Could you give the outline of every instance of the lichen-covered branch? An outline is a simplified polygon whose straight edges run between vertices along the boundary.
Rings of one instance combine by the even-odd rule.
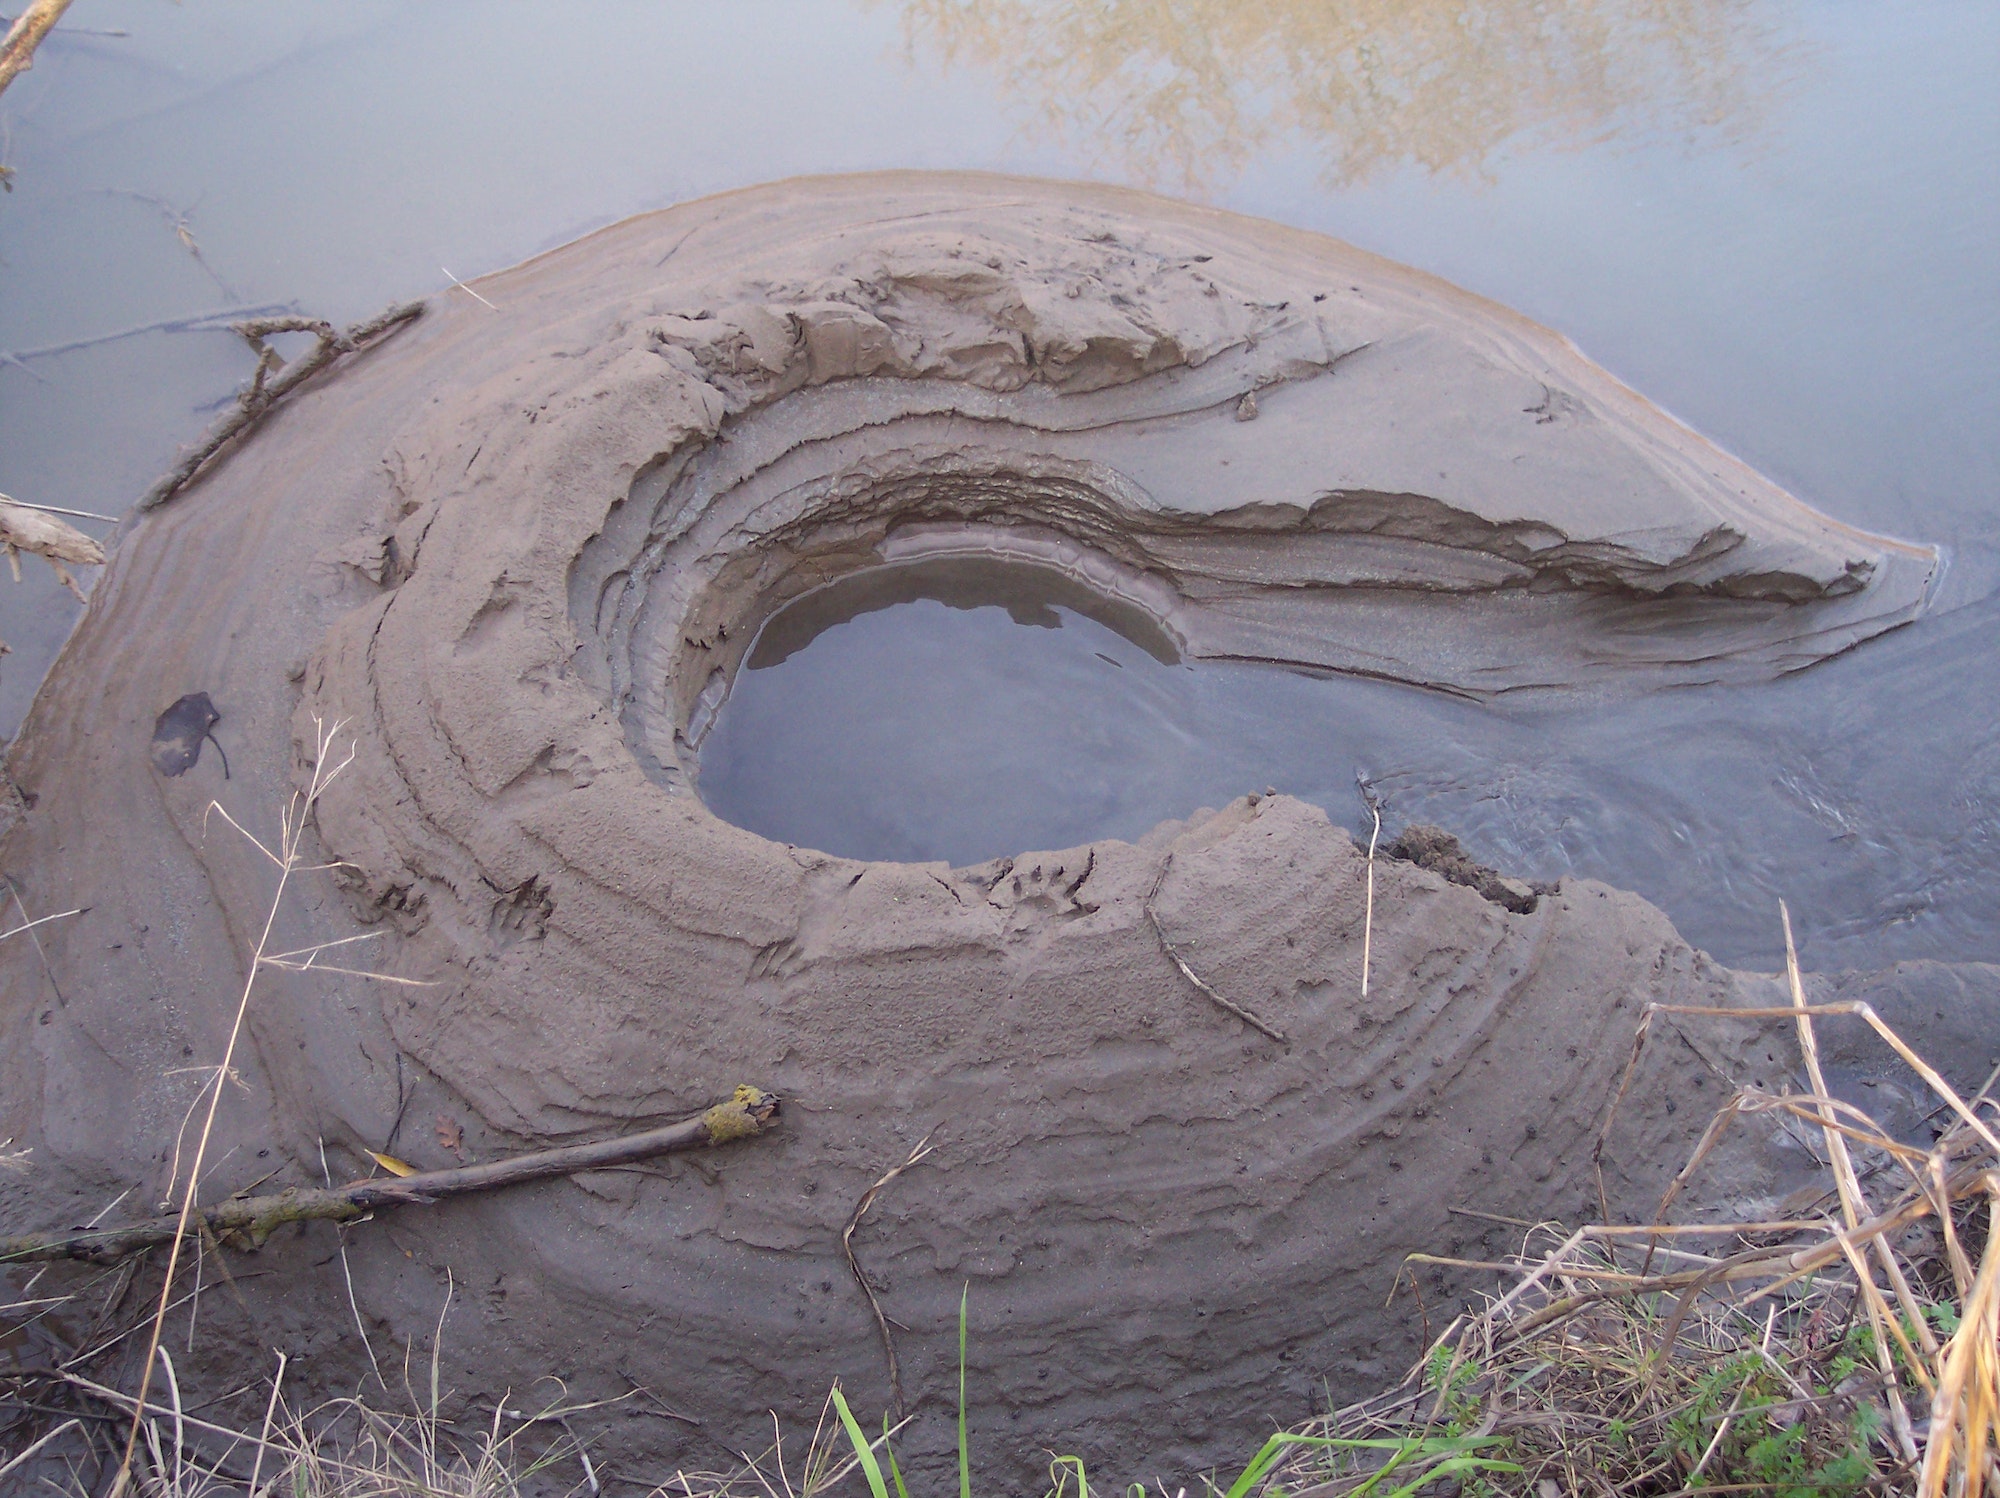
[[[687,1119],[661,1128],[593,1143],[565,1146],[476,1165],[365,1180],[338,1187],[294,1189],[271,1195],[231,1198],[200,1209],[189,1233],[205,1230],[226,1246],[255,1249],[283,1224],[315,1220],[352,1221],[381,1209],[416,1204],[623,1164],[664,1154],[712,1147],[763,1134],[776,1126],[781,1107],[775,1094],[740,1085],[731,1098]],[[111,1262],[175,1238],[180,1217],[166,1216],[94,1229],[0,1238],[0,1263],[45,1260]]]

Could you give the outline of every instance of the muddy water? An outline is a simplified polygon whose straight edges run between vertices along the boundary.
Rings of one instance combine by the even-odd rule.
[[[1994,904],[1992,795],[2000,754],[1990,722],[1967,730],[1951,704],[1992,647],[1993,613],[1969,609],[1948,629],[1917,631],[1772,687],[1683,690],[1659,699],[1475,703],[1399,685],[1224,663],[1164,663],[1137,641],[1022,582],[1004,599],[990,580],[911,577],[909,601],[880,602],[869,612],[794,606],[769,624],[703,749],[701,794],[719,814],[769,837],[855,857],[972,863],[1024,848],[1065,848],[1102,835],[1137,837],[1159,821],[1266,786],[1319,802],[1359,831],[1365,828],[1357,782],[1366,781],[1393,824],[1424,819],[1455,829],[1483,855],[1536,880],[1578,873],[1640,891],[1673,913],[1684,933],[1715,950],[1762,952],[1774,892],[1819,915],[1821,942],[1863,952],[1988,953]],[[1891,805],[1880,788],[1914,764],[1942,793],[1936,805]]]
[[[1934,612],[1914,627],[1780,684],[1619,700],[1462,703],[1395,688],[1241,668],[1170,666],[1061,599],[920,601],[863,611],[743,677],[704,755],[704,794],[746,826],[836,850],[957,860],[1124,833],[1267,784],[1316,799],[1354,826],[1357,769],[1377,785],[1393,818],[1445,821],[1486,860],[1543,878],[1574,870],[1641,890],[1726,960],[1769,963],[1776,896],[1793,900],[1812,966],[2000,956],[2000,727],[2000,422],[1999,11],[1971,6],[1832,7],[1627,0],[1567,7],[1501,6],[1489,32],[1446,24],[1454,7],[1175,6],[1184,26],[1155,34],[1085,0],[979,7],[929,0],[867,5],[600,6],[552,28],[539,6],[96,3],[56,37],[0,103],[13,190],[0,207],[0,435],[0,490],[38,502],[118,514],[250,369],[227,334],[158,332],[61,347],[218,308],[279,303],[343,319],[506,263],[636,210],[788,174],[906,164],[1132,180],[1335,234],[1449,277],[1556,326],[1633,384],[1838,519],[1944,546],[1950,562]],[[0,726],[11,729],[73,620],[73,608],[36,561],[0,595]],[[1051,705],[1061,729],[1028,735],[1029,708]]]

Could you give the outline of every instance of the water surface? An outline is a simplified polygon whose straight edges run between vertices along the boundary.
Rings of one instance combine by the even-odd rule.
[[[226,333],[150,333],[40,352],[218,308],[279,302],[344,321],[507,263],[633,212],[796,173],[902,166],[993,169],[1135,182],[1331,233],[1433,271],[1548,322],[1635,386],[1838,519],[1945,546],[1950,562],[1934,615],[1846,657],[1769,687],[1479,708],[1404,690],[1246,669],[1169,667],[1057,601],[1058,630],[1017,624],[1003,607],[910,602],[858,615],[742,683],[704,763],[707,793],[720,799],[753,715],[816,703],[865,729],[862,691],[896,689],[924,727],[850,756],[883,835],[952,858],[1122,834],[1268,784],[1314,798],[1358,826],[1357,767],[1383,788],[1392,817],[1443,820],[1488,861],[1541,877],[1572,870],[1642,889],[1720,957],[1770,963],[1777,895],[1791,898],[1811,964],[1879,964],[1909,955],[1998,959],[2000,617],[2000,7],[1948,3],[1797,5],[1776,0],[1520,0],[1481,7],[1470,26],[1455,3],[1113,5],[1105,0],[737,0],[725,6],[630,0],[550,12],[530,3],[92,0],[58,33],[0,101],[0,162],[16,172],[1,211],[0,492],[117,515],[250,373],[250,354]],[[0,730],[12,731],[77,612],[34,558],[20,587],[0,583]],[[1021,713],[1050,694],[1093,707],[1033,736]]]

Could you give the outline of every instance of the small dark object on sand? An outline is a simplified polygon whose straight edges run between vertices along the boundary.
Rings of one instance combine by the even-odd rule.
[[[1443,876],[1448,881],[1472,888],[1487,899],[1519,915],[1534,912],[1540,895],[1552,890],[1509,878],[1469,858],[1455,836],[1429,824],[1411,824],[1382,849],[1389,857],[1410,862]]]
[[[149,752],[154,766],[164,776],[177,777],[193,767],[198,761],[204,740],[215,743],[223,764],[225,779],[230,778],[226,754],[213,736],[212,729],[222,716],[204,691],[184,695],[161,713],[156,721]]]

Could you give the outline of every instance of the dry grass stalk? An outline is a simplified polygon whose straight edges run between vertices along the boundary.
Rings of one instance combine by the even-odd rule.
[[[854,1250],[853,1237],[862,1219],[883,1190],[906,1171],[922,1161],[931,1153],[938,1125],[925,1134],[902,1163],[890,1169],[869,1187],[858,1200],[842,1232],[842,1247],[853,1276],[866,1298],[880,1335],[890,1380],[895,1417],[900,1421],[904,1418],[905,1404],[898,1358],[889,1322]]]
[[[502,1498],[603,1492],[607,1484],[573,1420],[624,1400],[572,1401],[558,1379],[553,1400],[523,1406],[507,1395],[489,1409],[461,1405],[441,1383],[438,1355],[445,1317],[441,1314],[424,1377],[415,1378],[405,1356],[399,1411],[357,1398],[339,1398],[296,1410],[283,1393],[287,1359],[280,1353],[260,1419],[241,1428],[184,1410],[173,1390],[142,1405],[131,1395],[79,1374],[60,1374],[59,1379],[83,1404],[141,1419],[144,1431],[137,1463],[140,1488],[152,1498],[276,1498]],[[830,1417],[830,1393],[800,1463],[789,1462],[775,1416],[773,1444],[726,1471],[681,1471],[655,1482],[619,1476],[618,1486],[658,1498],[811,1498],[842,1483],[861,1464]],[[25,1468],[65,1438],[79,1442],[85,1418],[73,1417],[58,1424],[0,1468],[0,1477]],[[72,1470],[71,1481],[54,1491],[81,1498],[95,1487]],[[883,1452],[908,1421],[891,1426],[870,1449]]]
[[[143,1425],[142,1417],[171,1300],[182,1249],[195,1215],[205,1161],[225,1083],[230,1076],[256,982],[264,971],[276,924],[291,877],[305,869],[303,846],[306,829],[319,798],[353,760],[353,746],[336,762],[332,755],[342,725],[319,726],[308,790],[294,794],[280,820],[280,835],[276,852],[247,832],[216,802],[210,806],[278,868],[278,879],[262,928],[246,966],[245,977],[222,1056],[205,1086],[208,1102],[182,1195],[142,1368],[140,1385],[122,1456],[110,1490],[110,1498],[121,1498],[129,1483]]]
[[[1373,823],[1367,854],[1361,986],[1361,996],[1364,1000],[1369,993],[1372,953],[1372,928],[1375,897],[1375,863],[1381,827],[1381,815],[1379,805],[1371,794],[1367,800]]]

